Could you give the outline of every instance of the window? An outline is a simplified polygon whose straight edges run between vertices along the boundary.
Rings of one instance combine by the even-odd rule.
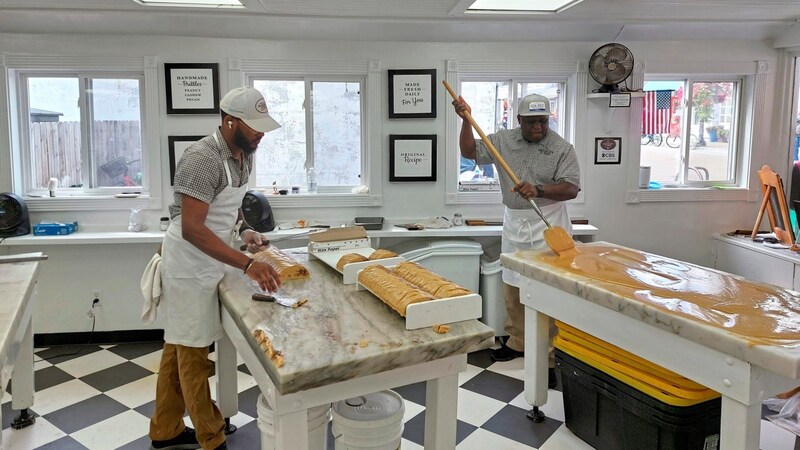
[[[32,191],[46,189],[50,180],[55,179],[60,192],[97,193],[135,190],[141,191],[145,171],[142,152],[142,74],[98,74],[22,72],[20,76],[21,97],[26,99],[21,108],[20,124],[24,124],[24,139],[29,169],[24,174],[26,190]]]
[[[737,141],[739,122],[741,79],[703,78],[672,79],[645,79],[642,119],[640,166],[651,166],[651,181],[658,183],[663,187],[708,186],[733,186],[740,182],[737,178],[739,155]]]
[[[484,133],[488,135],[502,129],[512,129],[518,127],[515,109],[519,100],[524,96],[535,93],[549,98],[551,108],[550,129],[563,136],[563,127],[559,122],[564,82],[521,82],[513,79],[497,80],[472,80],[466,77],[460,80],[460,94],[470,106],[472,110],[471,114]],[[480,191],[499,191],[497,168],[492,164],[476,166],[475,161],[459,157],[459,192]],[[480,140],[478,133],[473,129],[476,140]]]
[[[264,95],[271,115],[283,126],[277,130],[266,134],[261,142],[254,169],[256,187],[301,187],[301,193],[306,189],[308,168],[314,168],[318,191],[322,193],[329,192],[349,192],[354,187],[362,184],[363,160],[363,118],[364,103],[361,95],[365,81],[361,76],[345,79],[327,79],[307,77],[272,79],[251,76],[251,84]]]

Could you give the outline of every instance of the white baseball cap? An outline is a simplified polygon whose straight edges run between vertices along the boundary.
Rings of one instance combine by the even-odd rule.
[[[518,105],[518,115],[523,116],[551,116],[550,107],[550,102],[548,98],[537,94],[530,94],[521,99]]]
[[[257,89],[250,87],[239,87],[231,90],[223,97],[220,103],[220,108],[226,113],[241,120],[254,130],[265,133],[275,130],[281,126],[269,115],[267,106],[262,94]]]

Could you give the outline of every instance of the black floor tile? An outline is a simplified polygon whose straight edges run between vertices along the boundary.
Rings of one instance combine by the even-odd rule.
[[[65,382],[75,379],[75,377],[64,371],[56,366],[51,366],[36,371],[34,376],[35,382],[34,384],[36,393],[38,392]]]
[[[240,427],[232,434],[226,436],[226,440],[229,450],[248,449],[261,449],[261,432],[256,421],[254,420]]]
[[[69,434],[92,425],[121,413],[129,410],[129,408],[104,394],[100,394],[93,397],[58,410],[44,416],[46,420],[54,425],[64,432]]]
[[[35,353],[35,359],[44,359],[53,364],[62,363],[66,361],[102,350],[102,348],[96,345],[79,345],[71,346],[58,346],[39,351]]]
[[[425,405],[426,393],[426,382],[420,382],[396,388],[391,389],[398,393],[405,399],[420,405]]]
[[[20,415],[20,411],[12,409],[12,402],[10,401],[5,403],[0,406],[0,412],[2,415],[2,429],[10,428],[13,421]],[[38,418],[38,414],[36,414],[33,408],[28,409],[28,414]]]
[[[511,401],[524,391],[524,381],[497,373],[485,370],[470,379],[460,387],[494,399],[507,403]]]
[[[425,411],[422,412],[405,423],[402,437],[419,445],[424,445],[424,435]],[[456,435],[456,444],[460,443],[476,430],[478,428],[463,421],[457,420]]]
[[[136,364],[130,362],[127,362],[81,377],[80,380],[101,391],[106,392],[110,390],[153,374],[154,373]]]
[[[258,417],[257,408],[257,401],[260,394],[260,390],[257,385],[239,393],[238,399],[238,408],[239,412],[246,414],[251,417],[256,418]]]
[[[66,436],[57,440],[42,446],[36,448],[35,450],[88,450],[88,449],[70,436]]]
[[[152,417],[155,410],[155,400],[154,400],[134,408],[134,412],[135,411],[139,413],[148,418]],[[155,396],[155,391],[152,395]]]
[[[130,360],[161,350],[163,347],[163,343],[155,342],[147,342],[143,343],[121,344],[110,348],[107,350],[126,359]]]
[[[494,363],[491,359],[490,355],[492,349],[486,349],[468,354],[468,364],[479,367],[483,369],[488,367]]]
[[[247,368],[245,364],[242,364],[237,367],[238,371],[250,375],[252,375],[248,368]]]
[[[546,417],[544,421],[539,423],[535,423],[526,417],[526,411],[511,405],[507,405],[480,427],[484,429],[513,440],[538,449],[562,424],[560,421]]]
[[[146,450],[150,448],[151,441],[148,436],[144,436],[116,449],[117,450]]]

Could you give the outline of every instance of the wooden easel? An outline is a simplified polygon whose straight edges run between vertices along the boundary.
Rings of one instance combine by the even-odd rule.
[[[780,177],[769,166],[765,165],[758,171],[763,197],[761,205],[751,236],[754,240],[766,209],[769,220],[771,229],[775,232],[776,238],[782,243],[790,246],[794,245],[794,235],[792,227],[788,207],[784,195],[783,185]]]

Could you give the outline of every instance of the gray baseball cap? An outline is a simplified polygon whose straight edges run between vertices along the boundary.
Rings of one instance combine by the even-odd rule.
[[[233,89],[226,94],[220,102],[220,108],[228,114],[241,120],[254,130],[264,133],[277,129],[281,126],[269,115],[266,103],[262,95],[257,89],[250,87],[240,87]]]
[[[551,116],[550,107],[550,102],[548,98],[537,94],[531,94],[522,98],[519,103],[517,111],[520,116]]]

